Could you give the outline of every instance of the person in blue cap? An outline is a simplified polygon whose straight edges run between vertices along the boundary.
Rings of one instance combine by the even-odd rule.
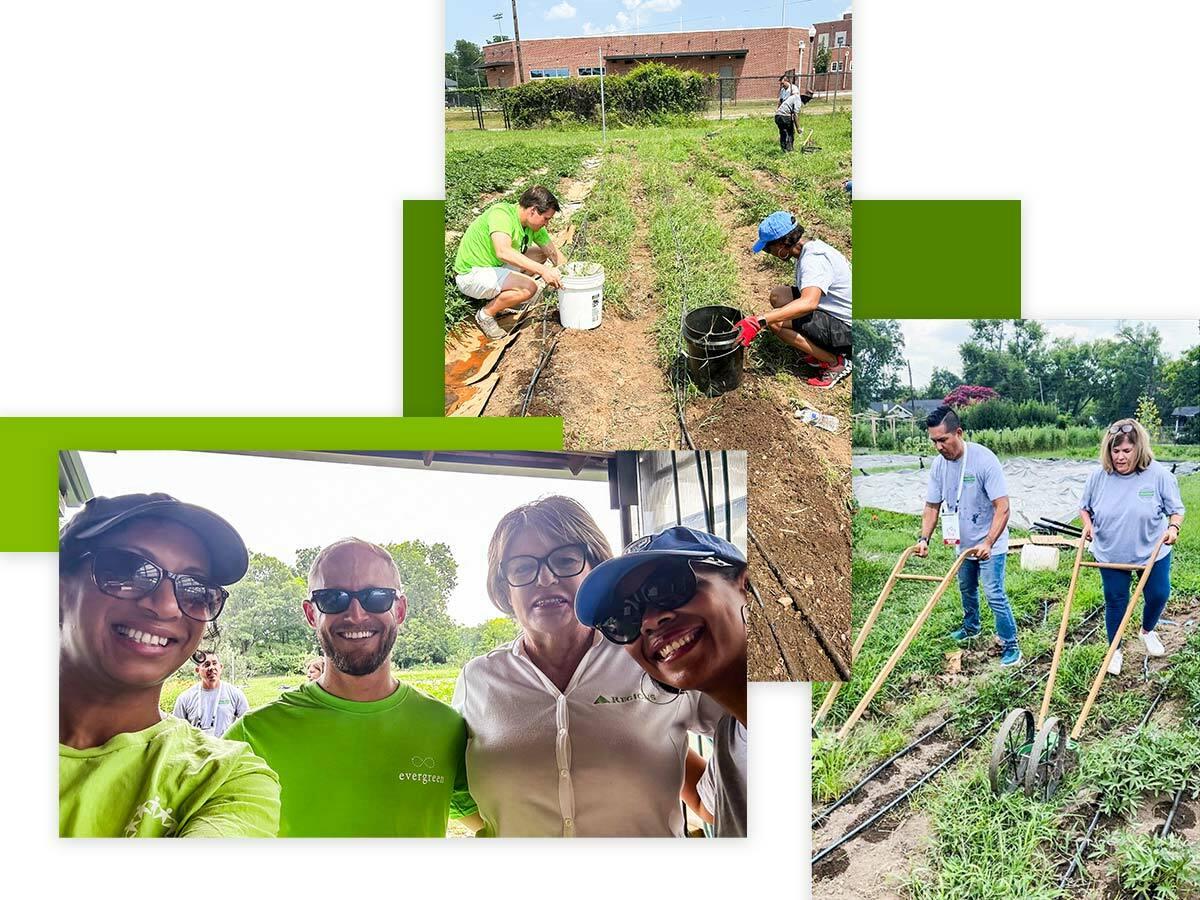
[[[770,291],[771,312],[761,316],[748,316],[737,323],[743,345],[747,347],[764,328],[768,328],[783,342],[804,354],[806,362],[821,370],[821,376],[807,380],[810,385],[828,388],[846,373],[846,356],[851,352],[852,275],[850,262],[842,253],[821,240],[805,237],[805,229],[790,212],[778,211],[766,217],[759,226],[759,239],[751,249],[755,254],[764,250],[782,260],[795,259],[795,277],[793,285],[778,285]]]
[[[748,571],[745,555],[727,540],[679,525],[631,543],[621,556],[599,563],[584,579],[576,596],[576,614],[582,623],[597,630],[606,640],[622,646],[660,688],[670,692],[698,691],[716,701],[726,711],[715,729],[713,755],[708,764],[716,788],[712,812],[717,836],[746,836],[746,758],[747,724],[746,693]]]

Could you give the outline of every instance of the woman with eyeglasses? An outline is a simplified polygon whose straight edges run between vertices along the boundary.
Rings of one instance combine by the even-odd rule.
[[[662,691],[698,692],[720,705],[724,712],[715,730],[713,752],[699,789],[719,837],[746,836],[747,699],[746,694],[748,571],[745,557],[734,545],[711,534],[677,526],[631,544],[621,557],[605,561],[588,575],[579,591],[576,607],[581,621],[594,625],[607,641],[622,647]]]
[[[458,679],[452,704],[465,718],[468,730],[466,761],[471,798],[456,798],[456,806],[467,807],[472,799],[478,813],[463,820],[486,836],[683,836],[682,794],[695,804],[695,784],[703,770],[703,761],[687,747],[688,732],[711,733],[721,713],[717,705],[693,693],[673,694],[654,685],[630,657],[576,617],[576,592],[589,571],[612,556],[609,544],[591,515],[574,499],[552,495],[512,510],[499,521],[488,548],[488,591],[494,605],[520,625],[518,638],[466,663]]]
[[[161,684],[192,657],[207,628],[212,628],[229,595],[224,586],[238,581],[247,571],[248,555],[242,539],[226,521],[210,511],[159,493],[94,498],[60,531],[60,659],[59,678],[60,836],[99,837],[214,837],[275,836],[278,827],[280,790],[275,773],[245,745],[213,737],[160,710]]]
[[[1153,458],[1149,435],[1138,421],[1126,418],[1113,423],[1101,438],[1099,467],[1088,477],[1080,503],[1084,539],[1092,542],[1091,551],[1098,562],[1147,564],[1161,537],[1163,541],[1144,587],[1141,637],[1147,656],[1160,658],[1166,652],[1154,630],[1169,600],[1172,545],[1176,542],[1185,510],[1175,476]],[[1108,638],[1111,643],[1128,607],[1132,574],[1129,570],[1100,569],[1105,599],[1105,615]],[[1119,647],[1107,668],[1111,674],[1120,674],[1124,658]]]

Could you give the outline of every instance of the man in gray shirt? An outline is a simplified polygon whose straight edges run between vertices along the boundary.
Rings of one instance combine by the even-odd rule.
[[[977,636],[981,631],[978,590],[981,580],[988,604],[994,615],[996,632],[1003,644],[1002,666],[1014,666],[1022,661],[1015,620],[1004,587],[1008,535],[1009,503],[1007,486],[999,460],[992,451],[977,443],[964,441],[960,419],[951,407],[942,405],[928,415],[926,422],[929,436],[939,454],[930,471],[926,500],[916,555],[927,556],[929,541],[940,515],[944,543],[954,546],[958,555],[969,554],[957,572],[964,614],[963,626],[951,635],[958,642]]]
[[[221,738],[235,721],[248,711],[248,700],[239,688],[221,681],[222,667],[219,659],[215,653],[199,651],[196,672],[200,682],[182,693],[178,698],[173,710],[174,716],[185,720],[202,731]]]

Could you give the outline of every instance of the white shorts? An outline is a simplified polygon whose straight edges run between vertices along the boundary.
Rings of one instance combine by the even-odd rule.
[[[475,267],[465,273],[457,274],[455,279],[457,287],[465,295],[476,300],[493,300],[502,290],[505,281],[511,273],[527,274],[516,268],[508,265],[500,267]]]

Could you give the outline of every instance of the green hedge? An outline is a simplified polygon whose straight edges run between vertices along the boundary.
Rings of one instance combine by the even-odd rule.
[[[965,430],[1016,428],[1045,425],[1059,425],[1059,414],[1056,406],[1029,401],[1018,403],[1003,399],[994,399],[961,408],[958,412]]]
[[[608,124],[642,124],[673,116],[693,116],[704,110],[715,76],[680,70],[657,62],[640,66],[627,75],[607,75],[604,80],[605,104]],[[601,115],[600,98],[600,79],[595,77],[577,78],[538,79],[509,89],[502,97],[514,128],[532,128],[550,124],[599,123]]]

